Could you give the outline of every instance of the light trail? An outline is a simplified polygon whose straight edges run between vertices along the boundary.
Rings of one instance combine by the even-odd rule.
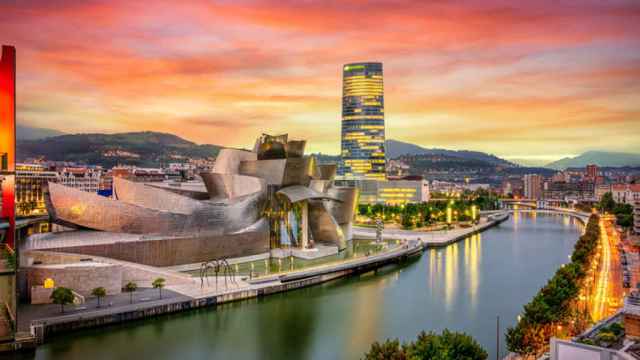
[[[600,321],[606,315],[605,310],[605,306],[608,300],[609,286],[609,272],[611,264],[611,252],[609,239],[606,230],[605,223],[601,218],[600,223],[600,238],[602,259],[600,265],[600,271],[598,277],[596,291],[594,298],[592,316],[595,322]]]

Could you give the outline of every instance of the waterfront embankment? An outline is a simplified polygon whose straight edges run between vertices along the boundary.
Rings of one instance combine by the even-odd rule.
[[[445,246],[475,233],[483,231],[504,221],[510,217],[506,212],[485,217],[476,226],[452,230],[435,234],[395,230],[385,231],[385,238],[401,240],[390,246],[386,251],[356,258],[258,278],[236,277],[227,279],[211,277],[205,282],[198,278],[175,272],[177,276],[184,276],[188,281],[166,287],[166,291],[173,296],[162,299],[151,300],[147,298],[144,302],[124,303],[117,306],[89,309],[88,306],[64,314],[42,317],[32,317],[29,321],[30,330],[40,343],[53,334],[86,328],[103,326],[195,309],[214,306],[225,303],[264,296],[318,284],[347,276],[371,271],[387,265],[401,263],[419,255],[425,248]],[[367,230],[355,229],[356,238],[370,238]]]

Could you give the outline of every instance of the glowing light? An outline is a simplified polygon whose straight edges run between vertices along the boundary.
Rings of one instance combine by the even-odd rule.
[[[43,288],[44,287],[46,289],[50,289],[55,287],[55,283],[53,279],[49,278],[48,278],[44,280]]]

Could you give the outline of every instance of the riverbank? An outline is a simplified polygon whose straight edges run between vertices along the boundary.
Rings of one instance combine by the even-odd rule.
[[[199,279],[192,278],[192,284],[167,286],[166,290],[176,295],[170,298],[160,299],[125,305],[64,314],[57,316],[31,320],[30,329],[40,344],[53,334],[93,327],[103,326],[195,309],[214,306],[225,303],[269,295],[318,284],[350,275],[371,271],[390,264],[399,263],[421,254],[424,245],[418,241],[406,241],[382,253],[355,259],[336,264],[324,265],[258,279],[235,278],[225,281],[220,277],[217,282],[210,278],[206,283],[201,284]]]
[[[511,217],[500,225],[446,247],[431,249],[401,265],[390,265],[377,270],[287,292],[162,316],[111,326],[88,329],[47,337],[34,356],[21,357],[31,360],[123,359],[139,354],[159,360],[179,358],[185,360],[211,358],[243,360],[253,360],[265,353],[274,359],[361,359],[373,342],[393,338],[403,341],[413,340],[419,331],[439,331],[445,327],[471,335],[488,351],[490,360],[496,357],[496,316],[500,316],[501,331],[514,324],[523,307],[566,260],[583,228],[579,221],[562,216],[523,213]],[[86,306],[93,308],[97,302],[89,297]],[[500,356],[504,356],[505,348],[501,340]],[[157,289],[151,298],[159,298]]]
[[[461,240],[476,233],[481,232],[489,228],[497,225],[505,221],[510,217],[506,212],[499,212],[485,217],[481,218],[478,224],[465,228],[459,228],[455,229],[426,232],[392,229],[383,231],[383,239],[389,240],[393,239],[410,240],[417,240],[422,242],[425,248],[432,248],[443,247]],[[376,239],[376,230],[365,227],[354,227],[354,236],[363,239]]]
[[[189,283],[165,287],[167,293],[174,295],[169,298],[152,300],[148,298],[143,302],[96,309],[85,308],[80,311],[55,316],[35,318],[30,321],[30,329],[40,344],[54,334],[87,328],[103,326],[206,307],[212,307],[220,304],[269,295],[322,283],[350,275],[371,271],[390,264],[400,263],[420,255],[425,248],[445,246],[478,232],[483,231],[508,219],[508,214],[486,218],[474,227],[452,230],[429,238],[429,234],[408,232],[402,236],[387,233],[388,237],[401,238],[400,242],[381,253],[352,259],[345,261],[317,266],[295,271],[253,279],[239,277],[224,279],[220,277],[215,281],[215,277],[210,277],[206,283],[193,277]]]

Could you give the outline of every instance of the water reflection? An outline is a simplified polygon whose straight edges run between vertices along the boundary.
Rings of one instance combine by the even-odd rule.
[[[472,308],[475,309],[477,304],[477,292],[479,284],[479,276],[480,274],[479,269],[481,253],[481,234],[478,233],[473,235],[464,241],[470,243],[468,250],[465,246],[465,259],[468,259],[465,269],[467,274],[468,284],[470,291],[470,297]]]
[[[457,244],[453,244],[455,245],[450,245],[445,248],[445,257],[444,261],[445,269],[445,300],[446,310],[449,311],[453,310],[454,300],[456,295],[455,293],[457,285],[457,270],[458,272],[457,263]]]
[[[522,308],[568,257],[582,227],[580,222],[555,215],[539,214],[536,219],[523,213],[516,213],[512,218],[499,226],[444,248],[427,250],[421,259],[403,267],[390,269],[258,299],[225,305],[217,308],[191,312],[113,327],[59,337],[39,348],[36,359],[129,359],[134,354],[143,354],[143,358],[186,360],[212,358],[240,360],[249,359],[330,359],[361,358],[373,341],[395,338],[405,341],[413,339],[419,331],[449,329],[468,332],[488,350],[490,358],[496,358],[495,316],[500,315],[503,329],[514,324]]]

